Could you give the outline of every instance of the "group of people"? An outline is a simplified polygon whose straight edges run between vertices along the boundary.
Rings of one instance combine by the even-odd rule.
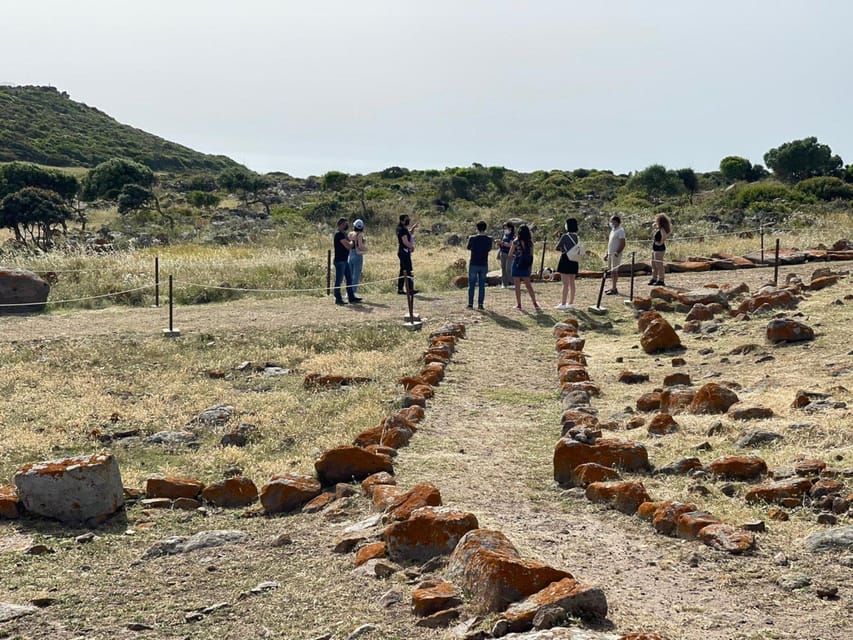
[[[477,233],[468,238],[467,249],[470,253],[468,276],[468,308],[473,310],[475,290],[478,309],[484,309],[489,255],[496,246],[501,270],[501,288],[514,287],[516,301],[515,310],[522,310],[521,288],[523,284],[535,309],[541,310],[531,283],[534,248],[531,231],[527,225],[521,224],[516,232],[515,225],[509,221],[504,224],[501,239],[493,240],[487,233],[487,222],[479,221],[476,225]],[[363,221],[358,219],[353,222],[354,230],[348,232],[349,222],[344,218],[339,218],[334,237],[335,303],[339,305],[362,302],[357,293],[363,266],[363,257],[367,250]],[[562,284],[561,302],[554,308],[560,310],[573,310],[576,291],[575,279],[579,271],[579,261],[583,254],[577,218],[570,218],[565,221],[564,231],[554,249],[561,254],[557,268]],[[413,287],[411,254],[414,250],[416,224],[412,225],[410,217],[404,213],[399,219],[396,233],[400,266],[397,282],[397,294],[418,293]],[[611,216],[607,252],[604,257],[611,280],[611,288],[606,291],[606,295],[619,295],[617,286],[622,256],[627,242],[620,216]],[[664,254],[666,250],[666,241],[672,230],[671,220],[664,214],[659,214],[653,222],[652,259],[652,278],[648,285],[664,285]],[[341,285],[346,281],[347,302],[342,298]]]

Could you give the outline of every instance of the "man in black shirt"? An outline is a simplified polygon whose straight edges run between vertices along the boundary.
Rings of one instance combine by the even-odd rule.
[[[350,250],[353,245],[352,241],[347,238],[348,221],[344,218],[340,218],[337,223],[337,231],[334,235],[333,243],[334,255],[335,280],[334,289],[335,302],[338,306],[347,304],[343,299],[340,291],[342,281],[346,279],[347,291],[347,296],[350,303],[354,303],[361,302],[361,298],[356,297],[353,293],[351,274],[348,260]]]
[[[399,222],[396,232],[398,243],[398,256],[400,263],[400,267],[398,279],[398,294],[405,294],[406,279],[412,277],[412,267],[411,254],[414,249],[414,243],[412,233],[418,225],[413,225],[410,230],[410,218],[406,213],[399,216]],[[415,289],[412,294],[418,293]]]
[[[468,238],[467,248],[470,252],[470,256],[468,276],[468,308],[472,310],[475,285],[479,283],[478,300],[478,306],[480,310],[484,309],[486,279],[488,270],[488,257],[493,245],[493,239],[486,234],[487,225],[485,221],[479,221],[476,225],[478,233]]]

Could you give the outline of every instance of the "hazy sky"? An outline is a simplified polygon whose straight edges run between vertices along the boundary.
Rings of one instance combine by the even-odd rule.
[[[853,164],[853,3],[846,0],[691,1],[687,0],[428,0],[0,0],[0,83],[49,84],[123,122],[204,152],[225,154],[261,172],[278,170],[301,176],[334,170],[368,172],[395,165],[417,168],[465,166],[475,162],[521,170],[588,167],[628,172],[656,163],[704,171],[716,169],[722,156],[735,154],[763,164],[763,153],[782,142],[813,135]]]

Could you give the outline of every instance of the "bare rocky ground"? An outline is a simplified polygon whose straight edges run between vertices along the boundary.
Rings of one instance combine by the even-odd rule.
[[[469,330],[410,447],[401,450],[395,466],[401,487],[429,480],[441,489],[444,504],[476,513],[481,526],[500,529],[527,555],[572,572],[578,579],[602,586],[608,598],[611,626],[619,632],[657,630],[673,640],[786,638],[841,640],[853,634],[853,570],[838,563],[838,554],[811,555],[797,544],[802,535],[818,529],[811,518],[773,525],[752,556],[732,557],[695,543],[659,536],[644,522],[568,496],[553,483],[551,463],[561,410],[551,328],[561,316],[547,309],[557,302],[557,286],[541,286],[545,314],[529,315],[512,311],[511,291],[490,290],[485,314],[464,311],[463,294],[427,295],[416,304],[430,326],[447,318],[465,322]],[[345,514],[243,519],[236,513],[145,515],[130,510],[129,521],[98,532],[103,551],[96,557],[59,526],[0,523],[0,548],[5,586],[0,601],[23,604],[38,596],[57,601],[32,615],[0,623],[0,637],[35,638],[256,638],[260,637],[313,638],[329,633],[341,639],[364,623],[374,625],[364,639],[446,637],[448,632],[417,629],[407,607],[411,586],[399,577],[381,581],[351,575],[352,557],[329,551],[342,526],[369,513],[366,501],[360,499]],[[333,311],[327,299],[300,299],[298,303],[243,301],[177,310],[175,325],[187,334],[226,330],[252,332],[274,327],[368,322],[401,316],[402,298],[384,296],[374,304]],[[21,318],[0,318],[0,340],[38,340],[159,331],[165,318],[163,309],[110,309]],[[606,391],[598,406],[604,416],[630,403],[627,390],[612,383],[619,368],[614,354],[628,356],[635,368],[653,371],[660,363],[629,348],[638,342],[633,321],[618,299],[607,298],[617,328],[611,332],[583,331],[592,376]],[[214,528],[245,530],[251,538],[247,544],[140,562],[141,554],[156,538]],[[801,351],[779,351],[770,365],[713,364],[725,376],[729,365],[741,379],[757,379],[783,367],[797,368]],[[778,577],[791,573],[807,574],[814,583],[838,586],[837,599],[818,599],[813,588],[786,591],[775,584]],[[808,370],[800,378],[822,387],[850,385],[850,373],[830,378],[827,371]],[[65,559],[59,565],[57,555],[19,556],[37,538],[47,538]],[[768,269],[725,273],[727,279],[747,282],[753,288],[769,279]],[[808,301],[823,308],[850,291],[849,279]],[[669,276],[670,284],[690,286],[718,280],[715,273]],[[759,342],[764,322],[756,319],[740,334],[719,341]],[[687,340],[687,359],[719,339],[714,338]],[[403,602],[385,609],[378,601],[389,589],[403,594]],[[590,303],[598,283],[582,282],[578,299]],[[850,432],[831,448],[851,459]],[[796,388],[778,388],[779,408],[789,404]],[[274,589],[241,597],[264,580],[277,583]],[[824,354],[839,369],[844,351]],[[849,423],[850,412],[834,415],[831,421]],[[291,543],[276,547],[273,540],[284,533]],[[823,325],[824,334],[844,331],[844,327]],[[808,274],[812,265],[782,270]],[[663,485],[649,482],[650,493],[664,491]],[[193,622],[186,616],[213,607]]]

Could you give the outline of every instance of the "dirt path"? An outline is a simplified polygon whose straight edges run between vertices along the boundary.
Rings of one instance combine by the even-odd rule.
[[[445,504],[477,513],[482,527],[501,529],[524,554],[572,571],[578,579],[603,586],[609,599],[610,619],[619,631],[655,630],[682,640],[722,640],[762,638],[839,638],[838,621],[822,601],[781,591],[771,583],[772,555],[767,549],[750,558],[734,558],[697,544],[655,535],[647,523],[564,496],[552,481],[552,449],[559,435],[560,408],[549,318],[540,315],[537,327],[498,315],[469,328],[469,337],[462,344],[415,440],[401,454],[397,467],[402,486],[430,480],[440,488]],[[587,333],[587,352],[595,356],[597,336]]]

